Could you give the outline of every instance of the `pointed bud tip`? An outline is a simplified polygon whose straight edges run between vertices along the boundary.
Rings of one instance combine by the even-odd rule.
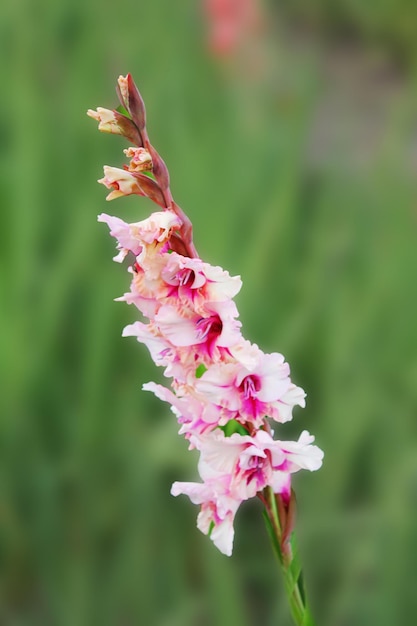
[[[97,111],[90,109],[88,109],[86,113],[87,115],[88,116],[96,120],[96,121],[100,121],[100,117]]]

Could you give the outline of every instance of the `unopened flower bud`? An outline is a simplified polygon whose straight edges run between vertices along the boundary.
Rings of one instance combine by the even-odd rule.
[[[127,76],[119,76],[118,81],[118,94],[122,105],[126,108],[142,135],[145,131],[146,119],[145,106],[142,98],[130,74],[125,75]]]
[[[99,122],[98,129],[102,132],[121,135],[125,137],[137,146],[143,146],[142,138],[134,122],[124,115],[116,111],[100,107],[95,111],[91,109],[87,110],[87,115]]]
[[[121,134],[120,129],[117,123],[114,111],[104,108],[98,107],[96,111],[90,109],[87,111],[87,115],[99,122],[99,130],[103,132],[107,132],[117,134]]]
[[[126,196],[134,194],[148,197],[154,202],[163,208],[167,206],[162,192],[157,183],[150,177],[140,172],[117,168],[108,166],[104,166],[104,177],[97,182],[103,184],[108,188],[113,190],[106,198],[106,200],[112,200],[122,196]]]
[[[104,166],[104,177],[98,180],[98,182],[105,185],[109,189],[114,189],[106,198],[106,200],[112,200],[118,197],[130,195],[132,194],[143,195],[140,187],[135,177],[128,171],[118,168],[108,166]]]
[[[149,151],[144,148],[139,147],[139,148],[130,147],[124,150],[125,155],[130,159],[129,168],[128,166],[129,171],[141,172],[142,171],[148,171],[152,170],[152,159]]]
[[[128,109],[129,103],[128,79],[128,75],[124,76],[120,75],[117,82],[118,82],[118,87],[120,91],[120,95],[122,100],[122,104]]]
[[[158,153],[150,144],[149,149],[152,160],[153,166],[153,173],[161,189],[165,191],[169,189],[170,180],[169,179],[169,173],[165,163]]]

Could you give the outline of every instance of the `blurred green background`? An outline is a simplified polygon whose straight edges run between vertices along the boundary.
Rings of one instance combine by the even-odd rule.
[[[417,436],[416,406],[417,356],[417,215],[415,171],[417,165],[416,64],[417,5],[404,2],[315,1],[260,4],[264,27],[245,31],[243,44],[221,56],[209,52],[207,20],[198,2],[63,0],[19,0],[0,4],[0,178],[1,182],[0,311],[0,623],[9,626],[266,626],[290,624],[281,578],[270,549],[257,502],[244,504],[238,515],[234,557],[223,557],[195,527],[197,509],[184,497],[173,499],[169,493],[171,481],[196,479],[195,455],[188,453],[167,406],[141,390],[142,382],[161,379],[144,347],[121,337],[122,327],[136,318],[134,309],[112,300],[126,291],[130,280],[124,268],[111,262],[115,243],[95,217],[104,210],[133,222],[145,218],[153,207],[146,199],[128,198],[107,205],[103,188],[96,184],[104,164],[121,166],[123,139],[99,134],[86,108],[116,106],[115,82],[119,74],[133,73],[147,104],[149,135],[169,166],[174,196],[194,222],[196,245],[204,259],[243,276],[244,287],[237,300],[246,336],[268,351],[282,351],[290,363],[294,381],[308,391],[308,404],[281,433],[292,437],[308,427],[326,453],[321,471],[295,477],[299,506],[297,528],[311,605],[320,626],[388,626],[412,623],[417,613]]]

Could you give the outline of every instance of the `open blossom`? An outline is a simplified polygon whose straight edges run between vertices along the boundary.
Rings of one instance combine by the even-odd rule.
[[[166,210],[152,213],[150,217],[133,225],[134,228],[142,239],[144,243],[149,244],[156,242],[160,243],[168,240],[173,230],[181,227],[181,221],[173,211]]]
[[[298,441],[290,442],[275,440],[266,430],[259,430],[252,436],[235,433],[227,438],[221,430],[212,432],[209,436],[192,438],[191,441],[201,452],[199,467],[200,476],[204,479],[227,474],[231,476],[230,487],[230,493],[235,497],[244,500],[253,497],[267,485],[274,486],[276,474],[291,474],[303,469],[314,471],[321,466],[323,453],[317,446],[311,445],[315,438],[306,431],[302,433]],[[282,481],[280,475],[276,484],[281,485]]]
[[[241,421],[251,421],[259,428],[265,415],[279,422],[284,422],[291,418],[291,410],[294,405],[304,406],[304,391],[292,385],[289,375],[289,367],[283,356],[277,353],[265,354],[259,351],[258,357],[253,367],[249,368],[238,362],[232,363],[215,363],[208,371],[204,373],[197,385],[197,390],[208,397],[212,402],[228,409],[232,413],[236,413],[235,418]]]
[[[104,213],[98,216],[98,221],[107,223],[110,229],[110,234],[117,239],[118,243],[117,248],[120,252],[118,256],[114,259],[119,262],[123,260],[130,251],[136,256],[139,256],[146,244],[163,243],[169,238],[172,230],[181,226],[181,222],[176,214],[170,211],[160,211],[154,213],[148,218],[139,222],[128,224],[119,218],[108,215]]]
[[[164,255],[158,254],[156,245],[153,245],[148,253],[138,255],[136,261],[129,270],[132,275],[130,290],[116,300],[132,304],[148,318],[153,318],[162,304],[165,300],[167,293],[167,287],[161,277],[161,268],[164,263]]]
[[[235,516],[242,502],[269,489],[290,501],[291,475],[302,469],[313,471],[321,466],[323,454],[307,431],[303,431],[297,441],[284,441],[273,437],[270,420],[281,423],[291,420],[294,406],[305,406],[305,392],[290,379],[290,367],[278,352],[267,354],[242,336],[238,310],[234,300],[241,287],[241,279],[198,258],[192,239],[192,228],[189,219],[172,199],[167,168],[149,141],[145,125],[145,111],[142,99],[131,77],[127,75],[118,79],[119,96],[130,117],[105,109],[90,110],[89,115],[98,121],[100,130],[122,134],[136,145],[124,151],[131,163],[123,169],[105,166],[102,182],[111,191],[107,199],[134,194],[147,196],[161,208],[142,221],[133,223],[102,213],[97,219],[107,224],[117,243],[115,261],[120,262],[130,255],[131,289],[118,299],[134,305],[145,320],[137,320],[123,329],[123,336],[132,336],[147,347],[155,364],[164,368],[164,377],[171,380],[170,387],[150,382],[142,387],[169,404],[177,420],[180,433],[199,454],[198,472],[202,482],[174,482],[171,493],[175,495],[184,494],[201,507],[197,520],[198,529],[208,535],[221,552],[230,556],[233,546]]]
[[[178,396],[169,389],[156,383],[151,382],[143,385],[143,390],[151,391],[160,399],[170,404],[172,412],[176,415],[179,424],[181,425],[180,434],[184,434],[190,441],[190,446],[195,448],[195,443],[192,439],[196,434],[201,435],[223,424],[221,414],[215,406],[196,397],[188,393],[184,397]]]
[[[117,249],[119,250],[119,254],[113,259],[117,262],[122,262],[128,253],[132,252],[135,256],[139,254],[142,248],[142,243],[135,232],[131,228],[132,225],[128,224],[119,218],[102,213],[98,217],[98,221],[107,223],[109,227],[111,235],[116,238],[118,242]]]
[[[137,321],[123,328],[123,337],[132,336],[136,337],[137,341],[146,345],[155,364],[166,368],[164,373],[166,377],[170,377],[175,378],[173,384],[187,383],[189,377],[195,378],[195,372],[198,365],[194,352],[190,352],[187,348],[176,347],[160,334],[157,327],[153,323],[145,324],[139,321]]]
[[[173,305],[165,305],[161,307],[155,317],[155,321],[161,333],[165,337],[175,346],[188,346],[193,347],[198,346],[198,352],[202,357],[207,356],[213,359],[216,347],[226,348],[237,343],[240,338],[240,322],[235,319],[239,314],[233,301],[222,303],[210,303],[205,311],[205,317],[197,313],[188,313],[187,310],[183,316]]]
[[[167,340],[160,336],[157,332],[153,332],[153,328],[151,324],[147,324],[137,321],[127,326],[123,330],[122,336],[125,337],[131,336],[136,337],[137,341],[146,345],[155,364],[170,369],[176,362],[180,362],[180,356],[178,352]],[[167,377],[171,374],[168,372]]]
[[[234,529],[233,524],[235,516],[241,502],[235,499],[229,495],[228,483],[227,479],[220,478],[206,481],[205,483],[186,483],[176,482],[172,485],[171,494],[175,496],[182,494],[188,495],[193,503],[201,505],[201,509],[197,519],[197,526],[202,533],[209,534],[211,539],[218,549],[224,554],[228,556],[232,554],[234,534]]]
[[[288,500],[291,487],[291,474],[301,469],[316,470],[322,465],[323,452],[316,446],[312,445],[314,438],[307,431],[303,432],[297,442],[276,441],[264,430],[258,430],[253,437],[236,434],[226,437],[222,431],[214,430],[207,434],[192,436],[190,441],[201,453],[198,467],[203,483],[175,482],[170,493],[174,495],[187,494],[193,503],[202,505],[199,518],[211,522],[218,531],[218,536],[210,536],[215,544],[227,556],[232,552],[234,532],[231,524],[241,502],[253,497],[267,486],[271,486],[275,493],[283,494]],[[205,524],[200,530],[207,534],[209,525]]]
[[[239,276],[232,277],[220,267],[212,266],[198,258],[189,258],[172,252],[162,272],[163,279],[170,287],[169,296],[182,303],[192,305],[197,312],[204,310],[206,302],[222,302],[229,301],[239,292],[242,283]]]
[[[241,502],[255,496],[257,492],[262,490],[271,482],[274,469],[278,469],[284,464],[284,456],[275,442],[269,436],[265,431],[258,431],[254,436],[234,434],[227,438],[222,431],[216,431],[203,438],[195,436],[191,440],[195,447],[200,448],[200,457],[198,468],[200,476],[204,480],[227,478],[229,495]],[[262,441],[261,433],[266,437],[266,441]]]
[[[200,530],[209,535],[217,547],[226,554],[231,554],[233,542],[233,521],[240,504],[269,487],[289,500],[291,475],[301,469],[316,470],[322,463],[322,452],[312,443],[314,438],[305,432],[294,442],[274,440],[265,425],[266,417],[278,422],[290,421],[294,405],[305,406],[305,392],[291,382],[289,365],[279,353],[265,354],[258,346],[242,338],[237,308],[233,298],[241,287],[240,277],[232,277],[219,267],[213,267],[197,258],[186,257],[170,249],[170,241],[173,233],[181,228],[181,221],[172,210],[157,211],[141,222],[128,224],[117,218],[102,214],[98,219],[107,223],[111,233],[117,240],[119,253],[115,260],[122,260],[130,251],[136,259],[130,270],[132,274],[131,291],[118,299],[135,305],[149,320],[148,324],[138,321],[124,328],[123,336],[133,336],[147,346],[155,363],[164,368],[165,377],[172,378],[172,389],[149,382],[143,387],[170,404],[180,426],[180,433],[200,452],[199,471],[202,483],[174,483],[172,493],[189,495],[192,501],[202,506],[197,523]],[[226,436],[223,430],[231,419],[242,426],[243,432]]]
[[[280,423],[291,420],[293,406],[306,404],[304,391],[292,383],[288,364],[280,353],[266,354],[255,345],[243,339],[237,309],[233,299],[241,285],[240,279],[197,259],[185,257],[169,249],[170,238],[182,223],[174,212],[166,210],[153,213],[148,219],[132,224],[104,214],[98,218],[107,223],[113,236],[117,239],[119,252],[115,260],[121,260],[130,252],[137,258],[132,267],[131,291],[120,298],[135,305],[150,320],[148,324],[137,321],[123,329],[123,336],[133,336],[147,346],[155,363],[165,368],[165,376],[172,377],[173,391],[164,386],[149,383],[143,387],[170,404],[180,426],[180,431],[200,453],[199,470],[202,483],[174,483],[172,494],[184,493],[201,506],[197,525],[226,554],[231,554],[233,542],[233,521],[241,502],[256,495],[268,486],[288,499],[291,487],[291,474],[302,469],[316,470],[322,463],[322,452],[312,444],[313,438],[305,431],[295,443],[276,440],[263,428],[266,416]],[[227,437],[221,429],[234,419],[246,429],[247,435],[236,433]]]

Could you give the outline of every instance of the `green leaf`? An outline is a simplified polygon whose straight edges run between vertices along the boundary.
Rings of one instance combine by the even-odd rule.
[[[126,108],[121,105],[119,105],[115,110],[119,113],[129,118],[130,120],[130,115]]]
[[[232,419],[223,426],[219,427],[224,433],[226,437],[230,437],[232,434],[237,433],[244,436],[249,434],[248,433],[248,432],[243,425],[236,420]]]
[[[195,375],[197,379],[201,378],[203,374],[207,371],[207,367],[202,363],[196,368],[195,373]]]

